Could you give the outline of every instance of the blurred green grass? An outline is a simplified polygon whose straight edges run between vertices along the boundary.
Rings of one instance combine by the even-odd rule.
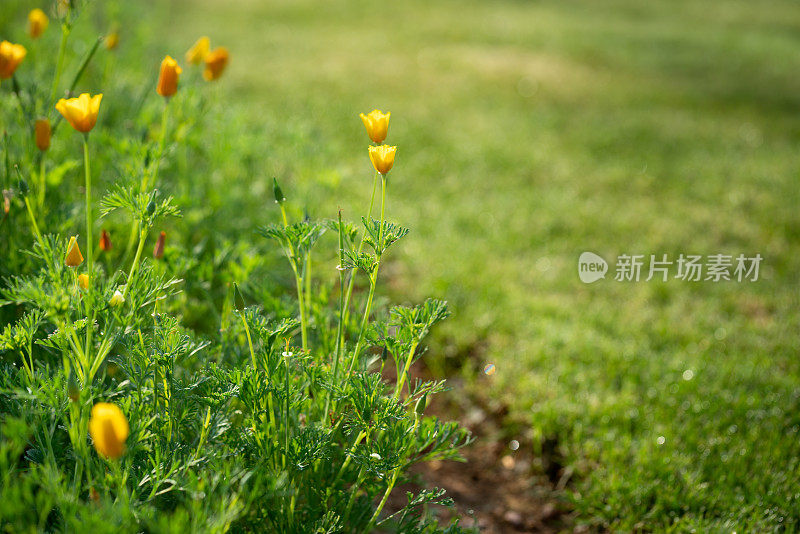
[[[271,214],[268,181],[274,173],[318,216],[332,216],[339,205],[352,220],[363,213],[372,177],[359,113],[377,107],[392,112],[389,142],[400,146],[388,196],[391,218],[413,229],[387,272],[396,295],[447,297],[456,313],[440,333],[441,348],[452,362],[475,370],[492,361],[498,370],[492,377],[471,376],[472,384],[511,406],[512,417],[526,423],[519,438],[532,447],[549,437],[575,473],[568,487],[580,521],[616,529],[789,530],[800,528],[800,366],[797,359],[798,332],[799,202],[800,13],[793,2],[585,1],[411,1],[395,3],[230,0],[183,0],[158,8],[169,53],[180,55],[200,34],[230,48],[233,60],[218,90],[234,109],[246,109],[241,140],[209,139],[213,143],[234,143],[224,176],[255,191],[242,226],[261,224]],[[765,260],[757,283],[615,282],[610,278],[587,287],[576,276],[577,257],[584,250],[596,251],[612,263],[618,254],[761,254]],[[248,164],[237,170],[235,146],[249,145]]]

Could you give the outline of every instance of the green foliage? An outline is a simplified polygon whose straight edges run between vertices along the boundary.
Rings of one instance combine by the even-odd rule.
[[[456,424],[425,415],[425,398],[443,390],[441,382],[419,383],[405,391],[406,374],[393,388],[382,375],[383,366],[364,337],[371,321],[385,312],[371,299],[355,299],[344,312],[344,287],[326,279],[330,272],[317,273],[311,253],[325,257],[337,253],[335,240],[325,240],[329,228],[337,233],[340,259],[360,242],[370,243],[376,258],[368,280],[374,292],[382,253],[408,231],[388,222],[368,224],[366,237],[350,222],[296,218],[298,211],[274,180],[274,194],[283,224],[265,224],[259,232],[274,241],[254,243],[254,228],[279,212],[251,219],[242,217],[239,203],[254,198],[248,187],[238,191],[214,183],[213,174],[227,172],[233,154],[216,144],[245,137],[234,120],[223,133],[206,114],[222,105],[196,71],[186,66],[177,95],[166,102],[155,94],[155,66],[138,58],[155,47],[155,57],[182,54],[157,43],[136,45],[135,6],[78,1],[60,19],[51,11],[51,26],[39,42],[24,41],[31,52],[11,83],[0,86],[0,118],[8,133],[3,142],[3,186],[11,207],[0,223],[3,246],[0,275],[0,530],[11,532],[367,532],[461,532],[457,519],[440,526],[435,507],[453,505],[441,489],[425,490],[389,511],[386,499],[408,478],[411,465],[432,460],[458,460],[471,435]],[[52,93],[104,92],[98,123],[87,139],[89,157],[84,160],[82,138],[52,110]],[[102,402],[119,406],[130,428],[119,458],[102,457],[97,444],[110,438],[108,427],[95,434],[93,407]],[[406,314],[395,312],[403,334],[420,343],[432,325],[446,315],[444,302],[429,301]],[[23,41],[28,4],[15,0],[0,7],[3,34]],[[54,129],[50,150],[40,153],[30,139],[34,117],[48,116]],[[83,252],[96,251],[94,264],[65,265],[68,237],[77,235]],[[120,21],[126,50],[107,51],[95,37]],[[88,224],[108,231],[113,247],[84,241]],[[170,241],[163,255],[144,252],[163,228]],[[87,221],[84,204],[89,193],[99,219]],[[58,50],[65,31],[64,65],[45,49]],[[289,258],[291,272],[275,260],[279,249]],[[412,353],[394,355],[404,365],[414,360]],[[199,179],[198,165],[207,165],[208,178]],[[234,152],[256,149],[242,144]],[[293,274],[296,287],[284,281]]]

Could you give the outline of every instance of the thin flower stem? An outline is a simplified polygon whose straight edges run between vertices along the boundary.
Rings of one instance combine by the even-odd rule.
[[[40,182],[38,194],[38,208],[37,212],[42,213],[44,206],[46,186],[45,156],[43,152],[39,156],[39,178]]]
[[[364,532],[368,533],[372,531],[380,514],[388,499],[396,483],[400,469],[400,465],[393,470],[393,474],[390,482],[379,504],[369,522]],[[419,423],[419,416],[415,413],[415,422],[412,430],[412,434],[416,433]]]
[[[87,307],[93,309],[93,287],[95,282],[94,278],[93,245],[92,229],[93,225],[92,208],[92,198],[91,179],[90,162],[88,140],[89,134],[85,132],[83,141],[85,174],[86,220],[87,244],[87,268],[89,280],[89,288],[87,292]],[[87,309],[86,342],[86,346],[85,353],[88,361],[91,359],[91,347],[94,316],[90,317]]]
[[[40,246],[44,247],[44,241],[41,233],[38,227],[37,223],[36,218],[31,208],[29,200],[26,194],[24,198],[24,202],[26,206],[31,222],[32,227],[35,235],[40,245]]]
[[[240,316],[245,329],[247,339],[253,367],[254,370],[257,370],[257,364],[253,346],[249,327],[243,313]]]
[[[344,233],[342,223],[342,213],[339,209],[338,217],[339,227],[339,264],[336,269],[339,271],[340,281],[339,310],[339,320],[337,328],[334,364],[333,371],[333,382],[338,384],[338,370],[342,347],[344,324],[344,296],[345,272],[343,267],[344,261]],[[332,389],[329,389],[326,396],[325,407],[322,416],[323,422],[327,415],[330,404]]]
[[[50,110],[54,105],[64,61],[67,41],[71,28],[69,20],[71,13],[71,8],[69,8],[64,21],[62,24],[62,33],[55,73],[51,89],[50,104]]]
[[[344,313],[343,323],[346,324],[349,317],[349,305],[354,285],[356,271],[354,269],[351,274],[345,298],[344,307],[345,312]],[[373,183],[372,192],[367,215],[367,222],[371,220],[375,197],[377,188],[379,173],[376,171]],[[357,251],[359,255],[362,251],[365,243],[366,231],[362,236]]]
[[[308,319],[306,315],[306,309],[303,285],[303,278],[300,273],[298,260],[295,256],[293,251],[288,250],[287,254],[294,273],[296,282],[299,308],[301,319],[301,329],[302,349],[307,351],[307,325]],[[284,228],[288,228],[288,220],[283,203],[279,203],[283,222]]]
[[[408,374],[418,343],[414,343],[409,351],[405,365],[401,375],[396,386],[395,392],[393,396],[395,400],[399,398],[400,393],[407,378]]]
[[[141,256],[148,231],[146,227],[140,230],[138,247],[126,281],[126,284],[123,291],[123,299],[126,297],[132,281],[134,274],[136,274],[140,261]]]
[[[368,324],[373,302],[374,294],[377,283],[377,279],[381,261],[383,248],[386,195],[387,184],[385,175],[381,175],[382,190],[379,229],[379,243],[377,251],[377,260],[374,272],[370,276],[370,288],[355,348],[348,369],[348,373],[351,372],[360,355],[361,346]]]
[[[301,318],[301,333],[302,347],[304,351],[307,350],[307,323],[308,319],[306,315],[306,311],[303,286],[303,278],[299,275],[298,270],[293,261],[293,268],[296,280],[299,307]]]

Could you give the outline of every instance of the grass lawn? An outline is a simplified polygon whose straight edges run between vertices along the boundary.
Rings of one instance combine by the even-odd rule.
[[[522,443],[538,454],[544,440],[555,441],[579,522],[613,529],[758,531],[800,528],[800,364],[797,357],[800,254],[800,113],[800,12],[794,2],[589,1],[406,1],[393,3],[235,0],[184,0],[160,8],[171,53],[178,55],[201,34],[230,49],[233,59],[219,90],[249,116],[242,143],[252,147],[240,172],[233,161],[225,175],[253,189],[246,227],[274,217],[268,184],[274,174],[317,215],[334,216],[338,203],[352,220],[365,211],[371,174],[359,112],[379,108],[393,112],[388,142],[399,145],[389,200],[395,220],[413,229],[386,272],[397,294],[436,295],[452,303],[455,315],[438,332],[440,349],[455,366],[466,365],[471,384],[509,406]],[[758,282],[614,282],[614,261],[619,254],[760,254],[764,257]],[[577,278],[577,258],[582,251],[595,251],[612,264],[606,279],[587,286]],[[491,378],[474,371],[490,362],[497,366]],[[231,139],[209,139],[224,151]]]

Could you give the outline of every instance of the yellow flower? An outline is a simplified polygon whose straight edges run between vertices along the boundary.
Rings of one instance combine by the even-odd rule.
[[[377,172],[384,175],[390,171],[393,165],[397,146],[381,145],[379,146],[368,146],[369,156]]]
[[[60,99],[56,105],[56,108],[72,126],[76,130],[80,132],[86,133],[92,130],[96,124],[100,103],[103,95],[99,94],[92,97],[89,93],[83,93],[78,98]]]
[[[45,13],[41,9],[38,8],[31,10],[28,16],[29,24],[29,33],[32,38],[36,39],[41,36],[46,29],[49,23],[49,20]]]
[[[130,430],[128,422],[124,414],[116,405],[102,402],[94,405],[89,423],[89,431],[98,454],[107,458],[116,459],[123,455],[125,447],[125,442],[129,435]]]
[[[119,43],[119,35],[117,31],[113,31],[105,37],[105,46],[107,50],[115,50]]]
[[[46,118],[40,118],[35,121],[34,129],[35,131],[35,141],[37,148],[41,151],[47,151],[50,145],[51,133],[51,128],[49,120]]]
[[[27,53],[25,47],[19,44],[14,44],[5,40],[0,43],[0,79],[7,79],[11,77],[19,65],[23,60]]]
[[[80,250],[77,240],[77,236],[72,236],[69,241],[67,254],[65,260],[65,264],[70,267],[76,267],[81,264],[84,260],[83,256]]]
[[[229,51],[224,47],[220,47],[208,53],[204,59],[205,67],[203,74],[204,79],[208,81],[216,80],[221,76],[229,61]]]
[[[209,53],[210,47],[210,40],[206,35],[198,39],[194,44],[186,53],[185,57],[187,62],[193,65],[197,65],[203,62]]]
[[[390,116],[390,112],[384,113],[376,109],[371,112],[367,115],[361,113],[360,116],[371,140],[376,143],[381,143],[386,139],[388,131],[388,127]]]
[[[89,285],[89,276],[86,274],[82,274],[77,277],[78,284],[80,288],[85,290],[88,289]]]
[[[116,307],[124,303],[125,299],[122,293],[117,289],[108,302],[111,307]]]
[[[157,91],[159,95],[166,97],[172,97],[177,91],[177,86],[182,69],[172,57],[168,55],[161,62],[160,73],[157,86]]]

